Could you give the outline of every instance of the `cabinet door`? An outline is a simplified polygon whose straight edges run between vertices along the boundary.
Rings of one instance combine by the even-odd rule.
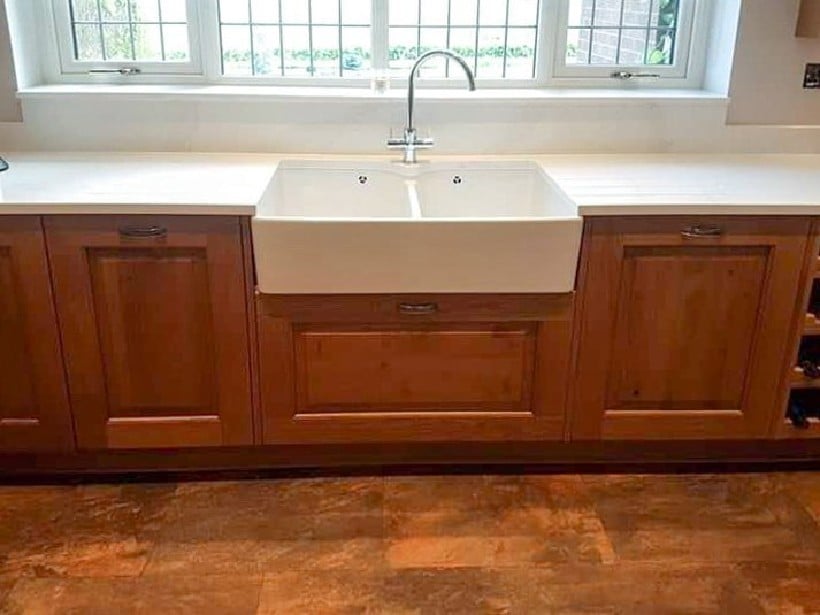
[[[83,449],[239,445],[253,442],[247,319],[247,297],[239,219],[223,217],[55,216],[45,218],[46,230],[79,447]]]
[[[264,438],[265,443],[511,440],[562,439],[564,434],[566,386],[570,353],[572,296],[433,296],[261,296],[259,302],[259,352]]]
[[[55,313],[53,304],[46,253],[40,218],[33,216],[1,216],[0,221],[0,452],[38,450],[70,450],[74,445]]]
[[[806,218],[673,218],[593,219],[588,223],[583,250],[578,357],[574,398],[573,437],[577,439],[753,438],[765,436],[777,407],[782,362],[787,348],[809,225]]]

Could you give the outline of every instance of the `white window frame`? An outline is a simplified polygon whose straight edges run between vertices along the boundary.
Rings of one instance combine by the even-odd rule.
[[[669,65],[645,64],[570,64],[566,62],[566,55],[569,27],[569,7],[571,0],[556,0],[554,9],[556,13],[553,22],[558,25],[554,36],[555,46],[553,53],[552,75],[555,81],[568,85],[583,85],[592,82],[611,82],[610,87],[617,87],[618,83],[633,87],[637,84],[659,87],[685,87],[700,86],[702,78],[702,70],[699,64],[706,52],[708,15],[704,5],[708,3],[701,0],[680,0],[678,19],[675,30],[676,51],[673,63]],[[614,72],[625,71],[639,74],[651,74],[660,76],[647,79],[639,77],[635,80],[622,81],[612,77]]]
[[[347,89],[368,87],[371,79],[351,77],[316,78],[312,77],[254,76],[232,77],[222,75],[222,66],[218,9],[218,0],[187,0],[191,62],[151,62],[127,61],[85,62],[74,60],[74,54],[68,0],[43,0],[52,41],[47,41],[41,60],[47,80],[52,83],[156,84],[171,85],[179,84],[292,86]],[[711,0],[682,0],[677,32],[677,50],[674,65],[611,65],[567,65],[566,60],[567,28],[569,0],[542,0],[539,9],[534,79],[477,79],[481,89],[534,89],[595,87],[609,89],[662,88],[699,89],[702,85],[707,47]],[[372,0],[371,13],[372,33],[371,37],[372,67],[374,71],[388,71],[388,0]],[[460,71],[452,71],[451,79],[424,79],[425,87],[448,89],[458,89],[464,87]],[[611,77],[612,73],[620,70],[660,74],[660,78],[622,81]],[[117,75],[89,75],[90,70],[116,68],[140,68],[140,74],[124,77]],[[43,28],[31,23],[29,30],[32,36],[44,36]],[[407,80],[392,78],[391,83],[394,88],[406,87]]]
[[[189,49],[189,61],[185,62],[168,61],[160,62],[125,60],[95,61],[80,61],[75,58],[69,0],[50,0],[61,71],[63,75],[89,75],[90,71],[117,68],[135,68],[145,75],[202,75],[202,51],[199,35],[201,30],[200,9],[200,0],[186,0]]]

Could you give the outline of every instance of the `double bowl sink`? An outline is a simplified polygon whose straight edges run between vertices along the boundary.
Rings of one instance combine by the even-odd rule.
[[[258,287],[262,293],[285,294],[320,293],[559,293],[573,290],[583,224],[576,206],[536,163],[528,162],[427,162],[410,165],[378,161],[293,161],[281,161],[257,209],[252,228]]]

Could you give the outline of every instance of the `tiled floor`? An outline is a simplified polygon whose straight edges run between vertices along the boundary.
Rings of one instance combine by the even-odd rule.
[[[0,487],[0,612],[7,613],[464,613],[820,613],[820,473],[654,476],[471,476],[310,479],[144,485],[59,487]]]

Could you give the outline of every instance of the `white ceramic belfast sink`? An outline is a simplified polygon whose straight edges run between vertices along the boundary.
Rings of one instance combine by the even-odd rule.
[[[445,293],[566,292],[573,290],[583,224],[575,205],[534,162],[428,162],[411,165],[389,162],[285,161],[279,164],[252,222],[254,250],[259,290],[264,293],[386,293],[439,292]]]

